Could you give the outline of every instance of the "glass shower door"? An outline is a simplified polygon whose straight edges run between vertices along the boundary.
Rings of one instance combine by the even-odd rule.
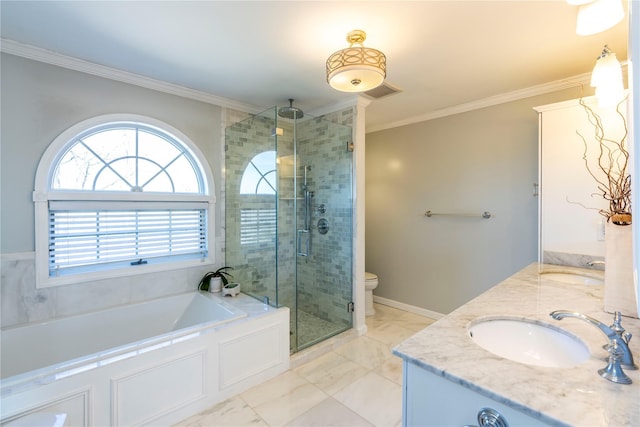
[[[295,153],[296,173],[293,181],[296,197],[291,209],[295,209],[295,317],[292,316],[292,351],[298,351],[348,329],[352,326],[351,302],[352,298],[352,154],[346,146],[351,139],[351,127],[316,118],[306,118],[296,123]]]

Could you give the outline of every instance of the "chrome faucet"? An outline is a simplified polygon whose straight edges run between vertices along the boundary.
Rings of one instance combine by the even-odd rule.
[[[616,353],[619,353],[620,361],[620,365],[627,369],[634,370],[638,369],[634,362],[633,357],[628,345],[631,338],[631,333],[624,333],[624,329],[621,325],[620,313],[616,312],[614,316],[614,322],[610,327],[594,318],[580,313],[563,310],[558,310],[550,313],[550,316],[557,320],[561,320],[567,317],[571,317],[583,320],[598,328],[601,332],[605,334],[609,340],[609,344],[607,348],[612,347],[616,347]]]

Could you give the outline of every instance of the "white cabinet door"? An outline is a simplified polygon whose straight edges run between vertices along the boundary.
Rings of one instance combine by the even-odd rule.
[[[403,427],[425,427],[429,426],[446,427],[478,426],[477,415],[482,408],[490,408],[499,412],[506,420],[509,426],[515,427],[520,426],[534,427],[547,425],[541,421],[474,392],[467,388],[443,378],[405,361],[404,366],[404,402]]]

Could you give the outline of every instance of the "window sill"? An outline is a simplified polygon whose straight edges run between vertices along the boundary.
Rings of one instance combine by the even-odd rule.
[[[209,258],[169,263],[139,265],[118,269],[102,271],[89,272],[57,277],[52,277],[48,276],[36,279],[36,288],[40,289],[82,283],[126,277],[159,272],[208,266],[213,266],[213,260]]]

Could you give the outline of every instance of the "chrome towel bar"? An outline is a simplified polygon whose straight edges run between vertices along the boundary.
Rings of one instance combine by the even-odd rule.
[[[435,213],[429,210],[427,210],[424,214],[424,216],[429,217],[440,215],[441,216],[446,216],[467,217],[477,217],[479,216],[484,219],[488,219],[491,218],[492,214],[488,211],[484,211],[481,215],[474,214],[454,213]]]

